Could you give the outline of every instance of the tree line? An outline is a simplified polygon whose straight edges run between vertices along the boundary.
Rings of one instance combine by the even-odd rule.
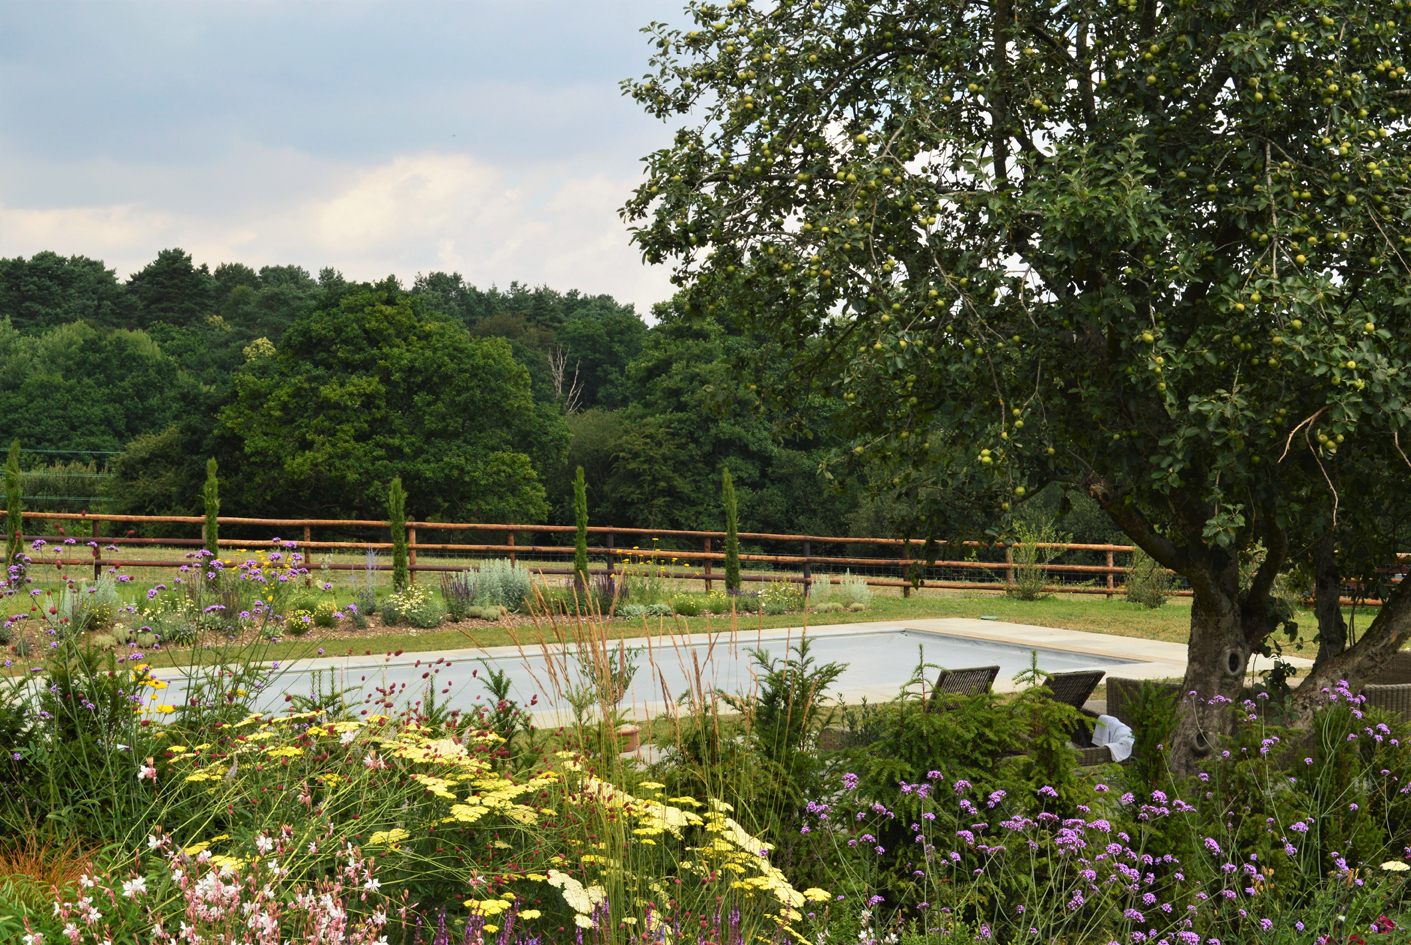
[[[675,302],[657,306],[653,325],[611,296],[520,285],[479,289],[455,273],[433,272],[405,287],[394,278],[360,284],[327,267],[314,276],[299,266],[197,265],[184,250],[170,248],[125,282],[99,260],[46,252],[0,262],[0,436],[24,444],[27,466],[59,459],[110,472],[105,510],[133,514],[200,514],[208,459],[217,460],[225,514],[380,518],[394,476],[406,484],[408,516],[419,519],[569,523],[573,521],[572,469],[583,466],[593,523],[660,528],[720,528],[719,477],[729,467],[738,493],[742,530],[847,534],[886,528],[887,505],[841,489],[818,472],[831,449],[823,400],[802,398],[788,425],[762,413],[739,364],[779,360],[727,319],[685,319]]]

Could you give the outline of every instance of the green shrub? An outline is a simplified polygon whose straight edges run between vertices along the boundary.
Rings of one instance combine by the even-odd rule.
[[[817,613],[834,613],[846,611],[845,605],[837,601],[824,601],[813,606],[813,610]]]
[[[432,591],[424,585],[411,584],[404,590],[392,594],[383,602],[382,609],[384,622],[388,622],[390,616],[398,622],[404,621],[411,626],[420,629],[430,629],[438,626],[445,620],[447,613],[445,607],[435,599]]]
[[[706,611],[717,615],[730,614],[732,607],[732,598],[727,594],[720,591],[713,591],[704,598],[703,606]]]
[[[1045,568],[1062,550],[1040,546],[1066,541],[1068,536],[1060,534],[1051,521],[1043,520],[1035,523],[1021,523],[1016,529],[1018,541],[1010,547],[1010,559],[1013,564],[1014,579],[1006,588],[1006,594],[1016,599],[1027,601],[1039,600],[1048,596],[1044,590],[1048,583],[1048,575]]]
[[[303,608],[291,610],[285,615],[283,625],[285,632],[293,636],[298,637],[306,635],[314,624],[314,615],[312,611]]]
[[[1160,608],[1173,594],[1172,577],[1167,570],[1139,548],[1134,551],[1126,576],[1126,596],[1127,600],[1151,609]]]
[[[867,585],[865,577],[851,575],[850,571],[846,571],[836,588],[836,598],[850,610],[854,609],[852,605],[860,605],[857,609],[865,609],[870,603],[874,595],[872,589]]]
[[[639,620],[645,618],[655,617],[659,618],[672,617],[674,613],[670,605],[659,603],[654,604],[628,604],[617,608],[617,615],[622,618]]]
[[[476,580],[475,605],[504,607],[511,612],[518,612],[532,592],[531,572],[524,565],[506,559],[491,559],[481,564]]]
[[[1149,790],[1159,787],[1166,776],[1166,756],[1179,716],[1181,697],[1179,690],[1145,679],[1141,684],[1129,706],[1124,706],[1124,713],[1135,737],[1130,768],[1132,781]]]
[[[676,614],[688,617],[695,617],[701,614],[703,607],[702,599],[693,595],[680,595],[672,599],[671,606]]]
[[[312,613],[314,625],[321,628],[333,628],[337,622],[335,615],[337,611],[337,604],[334,599],[326,598],[318,603]]]
[[[766,614],[775,615],[803,609],[803,594],[801,585],[783,581],[772,581],[765,584],[759,594],[760,604]]]
[[[121,605],[115,578],[110,574],[103,574],[92,584],[87,586],[77,583],[67,584],[58,594],[54,607],[55,613],[46,615],[48,625],[60,638],[66,635],[106,630],[114,623]]]
[[[109,634],[95,634],[90,639],[90,645],[99,650],[109,650],[113,649],[117,646],[117,642],[113,636]]]

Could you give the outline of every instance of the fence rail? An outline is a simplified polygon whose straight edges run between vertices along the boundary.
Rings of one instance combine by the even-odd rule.
[[[1011,548],[1000,542],[936,543],[947,556],[931,562],[917,555],[921,542],[896,538],[740,532],[739,540],[754,545],[799,545],[793,553],[741,550],[740,561],[756,573],[741,574],[744,582],[780,581],[804,584],[804,592],[819,582],[839,583],[843,569],[858,568],[867,585],[900,588],[907,597],[913,588],[1002,591],[1014,585],[1016,569]],[[25,511],[23,517],[64,531],[56,534],[25,534],[24,541],[66,542],[73,551],[88,547],[90,555],[82,558],[65,553],[43,558],[43,564],[93,568],[95,578],[103,567],[172,569],[191,566],[191,559],[151,559],[120,555],[122,550],[204,548],[204,517]],[[553,561],[573,555],[572,544],[518,543],[515,536],[555,536],[575,533],[574,526],[510,523],[464,523],[408,521],[408,569],[412,575],[465,570],[467,563],[446,564],[450,556],[464,559],[492,555],[518,560],[521,555],[535,558],[534,571],[547,575],[572,575],[572,568]],[[646,565],[662,578],[703,583],[707,592],[725,576],[713,566],[725,563],[724,532],[603,526],[590,526],[586,531],[598,542],[587,549],[590,557],[599,561],[590,574],[615,574],[623,564]],[[220,516],[218,524],[243,529],[275,529],[279,537],[297,542],[311,568],[335,571],[363,571],[369,564],[319,559],[319,553],[391,550],[389,523],[381,520],[289,519]],[[1101,563],[1052,561],[1034,565],[1048,577],[1048,592],[1113,596],[1123,591],[1119,578],[1128,571],[1116,558],[1136,551],[1130,544],[1041,543],[1037,546],[1061,554],[1098,558]],[[103,535],[104,525],[194,526],[200,537],[146,537],[133,534]],[[490,533],[504,539],[479,543],[417,541],[419,532]],[[818,546],[859,546],[900,551],[896,557],[814,553]],[[387,532],[389,540],[314,539],[314,529],[343,533],[371,530]],[[698,543],[696,548],[645,548],[619,545],[618,539]],[[219,538],[220,549],[248,550],[260,540]],[[372,565],[378,570],[390,570],[390,563]],[[71,533],[71,523],[87,526]],[[105,558],[104,551],[120,553]]]

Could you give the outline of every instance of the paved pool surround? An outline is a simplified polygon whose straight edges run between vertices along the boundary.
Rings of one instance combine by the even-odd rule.
[[[827,695],[850,703],[891,700],[910,676],[924,651],[925,662],[951,668],[1000,664],[1001,670],[993,688],[1001,692],[1015,690],[1014,673],[1029,665],[1031,651],[1037,651],[1040,668],[1053,672],[1099,668],[1111,675],[1143,679],[1180,678],[1185,672],[1186,648],[1183,644],[971,618],[939,618],[808,627],[813,656],[820,663],[836,661],[850,664]],[[437,681],[437,700],[466,711],[485,703],[486,691],[476,674],[484,675],[482,660],[510,673],[514,697],[526,707],[537,694],[534,712],[539,725],[551,725],[572,718],[565,703],[554,704],[554,685],[542,649],[504,646],[389,655],[328,657],[285,662],[274,685],[257,706],[260,711],[282,712],[285,692],[307,693],[312,673],[333,673],[340,687],[362,686],[356,701],[378,688],[397,687],[402,702],[420,700],[429,676]],[[778,659],[801,638],[802,627],[715,634],[667,635],[627,640],[627,646],[644,648],[633,684],[621,707],[640,719],[664,711],[663,680],[673,700],[684,692],[699,671],[704,688],[747,692],[753,684],[749,651],[759,647]],[[171,683],[161,702],[184,699],[182,671],[164,668],[154,674]],[[1311,666],[1310,660],[1290,659],[1299,668]],[[931,681],[939,670],[927,669]]]

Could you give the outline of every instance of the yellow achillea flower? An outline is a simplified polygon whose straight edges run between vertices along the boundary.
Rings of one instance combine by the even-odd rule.
[[[409,832],[401,828],[395,828],[387,831],[378,831],[373,833],[368,840],[368,845],[395,844],[409,836]]]
[[[492,899],[480,900],[470,899],[463,902],[464,906],[487,917],[492,917],[503,913],[511,907],[512,903],[501,899]]]
[[[271,749],[266,753],[270,758],[287,757],[297,757],[304,754],[304,749],[297,746],[284,746]]]
[[[412,773],[411,778],[424,785],[426,789],[437,796],[450,800],[456,800],[456,795],[450,791],[451,783],[443,778],[417,773]]]

